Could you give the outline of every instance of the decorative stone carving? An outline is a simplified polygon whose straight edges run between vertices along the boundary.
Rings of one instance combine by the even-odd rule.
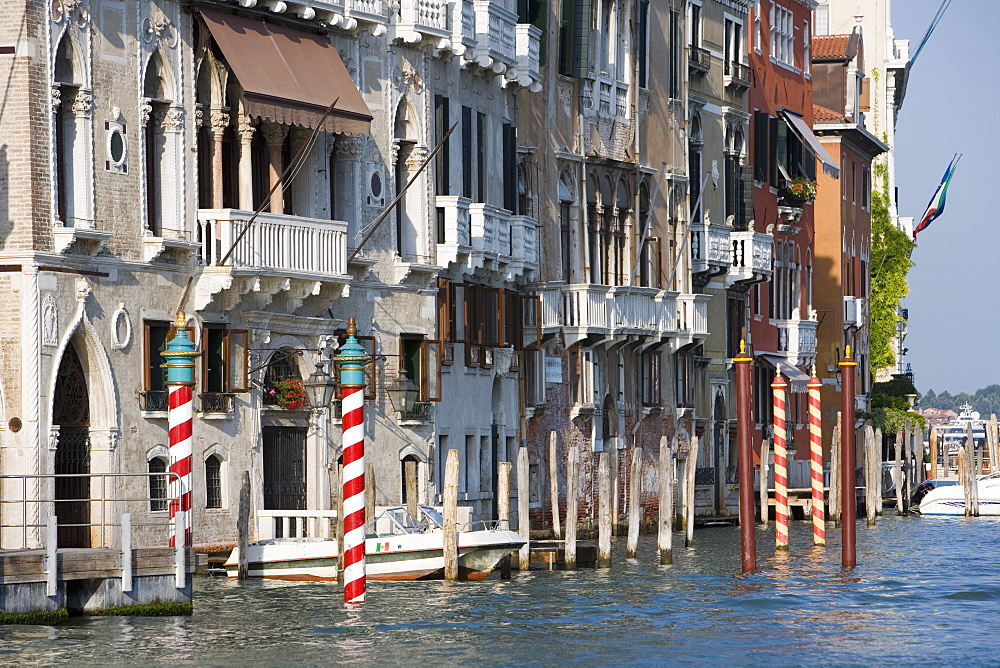
[[[426,146],[416,146],[411,149],[405,163],[409,170],[417,170],[426,158],[429,152]]]
[[[280,146],[283,142],[288,130],[287,126],[269,122],[261,123],[260,129],[269,147]]]
[[[502,378],[506,377],[510,370],[512,364],[514,351],[512,347],[499,347],[494,349],[494,368],[498,378]]]
[[[141,127],[145,127],[149,121],[153,108],[150,102],[149,98],[142,98],[139,110],[139,123]]]
[[[91,114],[93,103],[93,97],[89,91],[80,90],[77,93],[72,104],[71,110],[74,114],[87,116]]]
[[[249,115],[242,114],[238,117],[237,132],[239,135],[241,143],[245,144],[249,144],[252,142],[253,136],[256,130],[254,121]]]
[[[358,160],[361,156],[361,139],[356,137],[341,136],[336,139],[334,147],[334,156],[336,161],[346,161],[353,162]]]
[[[119,303],[119,306],[113,315],[111,321],[111,327],[112,349],[117,350],[122,350],[128,346],[131,340],[132,334],[132,327],[128,312],[125,308],[123,303]]]
[[[182,132],[184,125],[184,109],[180,107],[172,107],[167,110],[163,116],[162,125],[163,129],[168,132]]]
[[[162,12],[158,11],[154,16],[143,18],[141,24],[141,30],[143,38],[147,43],[151,43],[156,38],[171,49],[177,45],[177,31],[171,19]]]
[[[85,278],[79,278],[77,282],[77,301],[81,303],[85,302],[93,290]]]
[[[58,313],[55,299],[52,294],[46,294],[43,301],[42,314],[42,344],[48,347],[54,347],[58,345]]]
[[[48,448],[50,452],[55,452],[57,448],[59,439],[60,425],[51,425],[49,431],[49,437]]]
[[[53,113],[57,112],[62,103],[62,99],[61,90],[59,86],[52,86],[50,92],[50,101]]]
[[[221,135],[230,124],[230,115],[227,110],[219,109],[213,109],[210,113],[209,126],[213,134]]]

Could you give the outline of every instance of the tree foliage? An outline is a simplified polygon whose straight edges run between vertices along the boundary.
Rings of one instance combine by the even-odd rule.
[[[1000,385],[994,384],[976,391],[972,395],[963,392],[953,395],[946,391],[936,394],[934,390],[930,390],[920,398],[920,408],[933,408],[948,409],[959,413],[962,406],[966,403],[970,404],[974,410],[985,416],[992,414],[1000,415]]]
[[[874,427],[881,428],[884,434],[895,434],[903,427],[907,419],[914,423],[926,426],[926,421],[923,417],[911,410],[910,404],[907,395],[917,395],[916,390],[910,377],[906,375],[895,375],[890,381],[873,384],[871,404],[872,410],[872,423]]]
[[[872,220],[871,291],[869,310],[870,350],[871,369],[883,369],[895,365],[894,340],[900,318],[898,314],[900,301],[908,294],[907,274],[913,265],[910,256],[914,243],[893,224],[889,210],[888,172],[885,163],[873,164],[874,183],[879,185],[873,188],[871,214]]]

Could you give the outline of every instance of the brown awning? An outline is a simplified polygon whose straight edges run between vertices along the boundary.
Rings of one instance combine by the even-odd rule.
[[[243,89],[247,113],[279,123],[313,128],[318,127],[328,106],[337,100],[335,111],[326,119],[325,130],[350,134],[366,134],[370,132],[371,113],[347,71],[335,47],[323,37],[244,17],[201,10],[202,17]]]

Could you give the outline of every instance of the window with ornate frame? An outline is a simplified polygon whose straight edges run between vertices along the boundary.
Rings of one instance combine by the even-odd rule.
[[[148,460],[147,465],[147,472],[154,475],[149,475],[149,486],[150,508],[150,512],[165,512],[168,508],[168,489],[166,472],[168,463],[165,457],[156,456]]]
[[[222,458],[214,454],[208,457],[205,461],[206,508],[211,509],[217,509],[222,508]]]

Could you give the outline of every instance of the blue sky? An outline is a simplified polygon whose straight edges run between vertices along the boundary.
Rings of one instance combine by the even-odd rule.
[[[909,309],[909,333],[905,342],[919,392],[970,392],[1000,381],[1000,245],[997,230],[1000,225],[1000,170],[996,164],[1000,153],[998,101],[1000,94],[1000,66],[992,53],[997,42],[996,28],[1000,23],[1000,3],[996,0],[954,0],[911,70],[905,101],[899,115],[896,136],[896,167],[900,215],[920,218],[954,152],[965,154],[950,185],[945,212],[928,229],[920,233],[910,276],[910,294],[903,305]],[[911,39],[911,55],[939,6],[941,0],[895,0],[892,19],[896,39]]]

